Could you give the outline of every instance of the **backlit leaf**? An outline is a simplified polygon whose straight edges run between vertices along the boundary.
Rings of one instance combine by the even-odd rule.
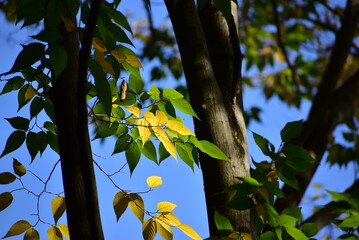
[[[142,66],[139,60],[136,56],[130,55],[128,56],[126,56],[125,61],[129,63],[131,66],[135,67],[142,68]]]
[[[165,124],[167,127],[183,135],[194,135],[192,136],[196,135],[191,131],[183,124],[175,120],[168,120]]]
[[[116,142],[114,151],[113,151],[112,155],[126,150],[130,144],[131,138],[132,137],[128,134],[123,134],[118,138]]]
[[[128,148],[126,150],[126,154],[125,152],[127,162],[129,166],[131,175],[136,167],[140,159],[141,153],[141,152],[136,142],[131,142],[133,143],[130,143]]]
[[[150,188],[154,188],[162,185],[163,184],[162,179],[161,177],[157,176],[151,176],[147,178],[146,181],[146,182]]]
[[[152,218],[147,220],[146,219],[143,223],[142,228],[142,233],[144,240],[152,240],[154,239],[157,232],[156,224],[156,220]]]
[[[168,99],[177,99],[185,97],[182,94],[175,90],[171,88],[165,88],[163,91],[163,97],[167,98]]]
[[[0,184],[8,184],[16,180],[16,176],[9,172],[2,172],[4,173],[0,173]]]
[[[24,220],[20,220],[18,221],[12,225],[6,234],[3,238],[5,238],[22,234],[24,232],[30,228],[31,228],[31,224],[28,221]]]
[[[141,109],[138,108],[133,106],[125,106],[126,110],[133,114],[137,117],[140,117],[141,113]]]
[[[173,238],[173,233],[172,229],[170,225],[158,219],[156,221],[157,232],[158,231],[162,237],[166,240],[172,240]]]
[[[223,160],[230,161],[230,159],[214,144],[210,142],[205,140],[200,140],[202,141],[199,141],[202,147],[200,150],[212,157],[218,159]]]
[[[214,219],[216,226],[218,230],[233,230],[233,227],[229,219],[225,216],[221,214],[217,211],[215,211],[214,215]]]
[[[36,94],[36,91],[30,84],[25,92],[24,99],[25,102],[27,102],[33,98]]]
[[[287,227],[286,230],[290,236],[292,236],[294,239],[299,240],[308,240],[308,237],[302,232],[295,227],[293,226],[291,227]]]
[[[135,193],[132,193],[128,195],[130,200],[128,205],[135,216],[142,222],[143,222],[144,218],[144,203],[142,199],[142,197]]]
[[[52,212],[54,219],[56,225],[59,219],[63,214],[66,209],[65,198],[61,196],[54,197],[51,203]]]
[[[15,158],[13,158],[13,169],[15,174],[21,177],[21,176],[25,175],[27,171],[25,167]]]
[[[156,215],[157,218],[166,223],[176,227],[181,224],[180,220],[177,217],[177,216],[170,212],[166,212],[164,213],[160,213]]]
[[[199,118],[196,113],[195,113],[193,109],[186,99],[182,98],[177,98],[179,99],[170,99],[171,102],[174,106],[176,108],[182,112],[186,114],[188,114],[197,118],[198,120]]]
[[[68,231],[68,226],[63,224],[58,224],[57,226],[59,227],[60,231],[64,237],[67,237],[65,238],[70,239],[69,230]]]
[[[5,209],[12,203],[13,199],[13,197],[11,193],[9,192],[5,192],[0,194],[0,211],[1,211]]]
[[[314,223],[304,223],[302,226],[302,231],[307,237],[311,237],[317,234],[318,232],[318,226]]]
[[[120,51],[116,50],[112,50],[111,53],[117,60],[121,62],[125,60],[126,59],[126,55],[124,54]]]
[[[157,204],[157,210],[161,212],[170,212],[174,210],[177,206],[177,205],[167,201],[162,201]]]
[[[156,101],[159,101],[160,99],[160,90],[154,85],[153,84],[150,88],[149,96],[150,94],[152,98],[152,99]]]
[[[264,155],[268,156],[269,155],[275,151],[274,145],[271,143],[265,138],[260,135],[257,134],[253,132],[253,137],[258,147],[260,148]]]
[[[92,44],[98,51],[102,52],[106,52],[107,50],[104,43],[103,42],[100,38],[96,37],[95,36],[92,40]]]
[[[27,230],[24,236],[23,240],[39,240],[40,238],[40,236],[37,230],[33,228],[31,228]]]
[[[202,240],[202,239],[193,228],[186,224],[181,224],[176,226],[177,227],[188,236],[193,239],[196,240]]]
[[[157,164],[158,164],[157,160],[157,156],[156,149],[152,141],[147,141],[142,147],[142,141],[137,141],[137,143],[139,146],[139,148],[144,156],[153,161]]]
[[[175,147],[175,146],[172,140],[165,132],[161,127],[153,127],[152,129],[156,136],[162,143],[165,148],[168,152],[169,153],[177,160],[176,152]]]
[[[63,239],[62,236],[61,230],[54,226],[52,226],[48,228],[47,235],[49,240],[61,240]]]
[[[137,94],[141,93],[142,89],[143,91],[144,86],[144,82],[142,78],[138,78],[140,77],[133,75],[135,74],[130,74],[129,79],[129,84],[131,89]]]
[[[146,142],[149,138],[151,134],[150,130],[149,129],[149,125],[150,125],[146,119],[142,118],[140,119],[138,119],[136,123],[138,126],[139,135],[141,136],[142,140],[142,148]]]
[[[128,204],[130,200],[129,196],[128,196],[127,192],[121,191],[116,194],[113,201],[113,205],[116,216],[117,222],[127,208]]]
[[[165,113],[160,111],[156,111],[156,118],[159,124],[166,124],[168,121],[168,119]]]

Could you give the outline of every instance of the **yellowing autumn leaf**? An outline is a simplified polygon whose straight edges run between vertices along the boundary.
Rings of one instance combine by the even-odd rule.
[[[97,50],[103,53],[104,52],[108,51],[107,50],[105,46],[105,45],[102,40],[97,37],[94,37],[92,40],[92,44],[96,49]]]
[[[240,233],[242,239],[245,240],[252,240],[252,238],[250,234],[248,233]]]
[[[60,231],[62,234],[64,236],[68,239],[70,239],[69,230],[68,231],[68,226],[63,224],[58,224],[58,228],[59,226]]]
[[[135,193],[132,193],[128,195],[130,200],[128,206],[129,206],[131,210],[138,219],[142,222],[143,222],[144,216],[144,203],[142,199],[139,195]]]
[[[255,208],[257,213],[259,217],[262,221],[264,224],[264,220],[266,213],[265,208],[261,205],[256,205]]]
[[[157,204],[157,210],[161,212],[170,212],[174,210],[177,206],[177,205],[167,201],[162,201]]]
[[[269,54],[273,52],[272,48],[266,47],[267,48],[263,48],[259,51],[261,51],[261,54],[265,55]]]
[[[142,118],[140,119],[138,119],[136,123],[138,126],[139,135],[142,137],[142,147],[143,147],[145,143],[149,138],[151,134],[151,133],[149,129],[149,125],[150,125],[146,119]]]
[[[167,128],[166,131],[167,134],[173,137],[177,137],[176,138],[178,137],[178,133],[175,131],[169,128]]]
[[[104,53],[96,49],[95,48],[94,55],[94,59],[98,62],[104,61]]]
[[[165,240],[172,240],[173,238],[173,233],[172,229],[170,225],[158,219],[156,221],[157,230],[160,234]]]
[[[159,126],[158,120],[152,112],[145,112],[144,114],[144,118],[149,122],[151,126]]]
[[[184,233],[191,238],[195,240],[202,240],[202,238],[197,234],[193,228],[186,224],[181,224],[177,226],[175,227],[177,227]]]
[[[183,135],[194,135],[192,136],[196,135],[191,131],[183,124],[175,120],[169,120],[165,123],[165,127],[166,126],[171,129]]]
[[[76,30],[76,26],[71,19],[67,18],[62,16],[63,17],[61,17],[66,29],[68,32],[72,32]]]
[[[175,146],[172,140],[161,127],[153,127],[152,129],[156,136],[163,144],[165,148],[168,152],[169,153],[177,160],[176,152],[175,147]]]
[[[132,106],[125,106],[126,110],[128,111],[137,117],[140,117],[141,113],[141,110],[139,108]]]
[[[117,222],[127,208],[128,204],[130,200],[128,195],[127,192],[123,191],[121,191],[116,194],[113,201],[113,205],[116,216]]]
[[[157,176],[151,176],[147,178],[146,181],[146,182],[150,188],[154,188],[162,185],[163,184],[162,179],[161,177]]]
[[[51,203],[52,213],[54,218],[55,224],[63,214],[66,208],[65,202],[65,198],[61,196],[54,197]]]
[[[62,239],[62,234],[60,230],[56,227],[55,226],[51,226],[48,230],[47,233],[48,239],[51,240],[62,240],[63,238]]]
[[[105,61],[101,61],[100,64],[103,70],[108,73],[114,75],[115,73],[113,68],[111,64],[104,60]]]
[[[276,57],[279,62],[279,63],[283,63],[285,61],[285,57],[283,53],[281,51],[277,51],[275,54]]]
[[[27,230],[24,236],[23,240],[39,240],[40,238],[40,236],[37,230],[32,228],[28,229],[30,230]]]
[[[36,92],[36,90],[30,85],[29,85],[25,93],[25,97],[24,100],[25,102],[29,100],[35,96]]]
[[[18,221],[12,225],[6,234],[3,238],[5,238],[22,234],[25,231],[31,228],[31,224],[28,221],[24,220],[20,220]]]
[[[152,240],[154,239],[157,232],[156,220],[152,218],[147,220],[146,219],[143,223],[142,228],[142,233],[144,240]]]
[[[156,216],[155,217],[160,220],[166,223],[176,227],[177,226],[181,224],[180,220],[177,217],[177,216],[170,212],[163,212],[165,213],[160,213],[156,214]]]
[[[159,124],[163,124],[167,123],[168,119],[164,112],[158,111],[156,111],[156,118]]]
[[[142,66],[140,62],[136,56],[130,55],[128,56],[126,56],[125,61],[129,63],[131,66],[135,67],[142,68]]]
[[[118,61],[121,61],[119,62],[125,61],[126,57],[126,55],[125,55],[121,52],[117,50],[112,50],[111,53]]]

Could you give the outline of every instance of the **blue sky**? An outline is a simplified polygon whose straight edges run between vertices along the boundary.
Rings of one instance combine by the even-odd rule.
[[[115,177],[118,185],[125,189],[135,192],[140,192],[148,190],[145,178],[154,175],[163,177],[164,184],[153,191],[142,196],[145,203],[145,208],[155,212],[157,203],[161,201],[169,201],[178,205],[174,212],[182,222],[190,225],[203,237],[208,237],[205,203],[202,178],[200,169],[195,169],[195,173],[185,164],[170,157],[158,166],[148,159],[142,158],[131,178],[127,167]],[[244,97],[244,103],[247,109],[251,106],[261,106],[264,111],[262,115],[263,124],[252,124],[249,129],[266,137],[278,148],[280,141],[279,132],[287,122],[306,118],[310,103],[305,103],[299,111],[284,105],[276,98],[267,102],[259,90],[246,90]],[[112,205],[113,197],[118,191],[109,181],[106,176],[96,169],[103,227],[106,239],[142,239],[141,230],[141,223],[128,209],[117,224]],[[20,31],[4,21],[4,17],[0,14],[0,23],[2,27],[0,31],[0,73],[4,72],[9,70],[21,48],[20,43],[28,43],[28,36],[37,33],[37,29],[24,29]],[[4,235],[13,223],[21,219],[25,219],[33,223],[37,218],[30,215],[36,212],[36,199],[24,191],[17,191],[13,193],[15,199],[11,206],[0,213],[0,238]],[[46,179],[58,157],[47,148],[42,158],[37,157],[30,166],[30,157],[24,145],[20,149],[0,159],[0,172],[11,171],[12,167],[12,157],[16,157],[21,162],[30,170],[38,174],[41,178]],[[337,169],[329,169],[327,165],[323,163],[312,183],[319,183],[333,191],[339,191],[346,188],[352,181],[354,177],[354,169],[341,170]],[[7,138],[13,130],[4,118],[19,116],[29,117],[29,110],[27,106],[17,113],[17,97],[15,93],[0,96],[0,124],[1,128],[0,143],[0,152],[4,148]],[[95,160],[109,173],[116,171],[125,163],[125,154],[118,154],[111,157],[115,139],[109,138],[102,145],[99,140],[93,141],[93,152],[101,157],[94,156]],[[123,0],[121,8],[137,17],[144,16],[142,1],[136,0]],[[48,222],[53,223],[50,204],[53,196],[48,197],[44,196],[41,201],[40,214]],[[62,187],[60,169],[58,165],[47,189],[53,192],[62,192]],[[162,2],[157,1],[151,5],[155,18],[155,24],[160,24],[166,17],[164,6]],[[254,144],[250,131],[248,132],[250,153],[256,161],[268,160],[260,152]],[[41,184],[28,173],[24,178],[24,184],[34,191],[41,191]],[[0,193],[21,187],[17,182],[8,186],[0,185]],[[149,66],[144,65],[142,73],[146,83],[145,87],[148,91],[151,84],[147,81],[148,77]],[[175,80],[157,83],[159,87],[175,87]],[[189,239],[186,235],[175,229],[173,239]],[[40,223],[38,230],[45,237],[48,226]],[[311,209],[314,205],[308,200],[304,200],[304,207]],[[186,117],[185,124],[193,129],[190,117]],[[312,195],[322,190],[311,189],[308,195]],[[0,82],[0,90],[4,86],[5,82]],[[59,222],[65,223],[64,215]],[[310,210],[305,210],[306,214],[310,214]],[[20,239],[20,237],[15,237],[11,239]],[[162,239],[160,236],[155,239]]]

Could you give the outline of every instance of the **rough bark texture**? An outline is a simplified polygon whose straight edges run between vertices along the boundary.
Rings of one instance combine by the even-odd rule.
[[[71,239],[94,239],[99,240],[103,239],[103,235],[99,211],[96,184],[93,166],[92,154],[88,129],[88,119],[86,104],[86,98],[87,64],[90,49],[93,30],[94,29],[101,1],[92,1],[90,13],[89,22],[85,31],[85,35],[81,50],[79,47],[78,31],[68,32],[64,26],[60,26],[63,39],[62,45],[64,46],[69,56],[66,68],[63,72],[57,79],[53,79],[53,87],[49,94],[53,103],[56,121],[64,187],[66,202],[66,210],[69,229]]]
[[[222,206],[232,198],[234,192],[217,195],[239,181],[238,177],[248,176],[250,167],[247,146],[247,140],[242,108],[234,99],[241,101],[241,94],[240,89],[232,89],[238,86],[239,76],[240,61],[241,54],[238,47],[238,40],[233,46],[231,33],[223,16],[213,5],[211,1],[201,11],[201,20],[204,24],[201,25],[196,6],[192,0],[182,0],[173,5],[173,0],[165,0],[166,4],[173,26],[179,48],[192,106],[201,120],[195,120],[195,130],[198,138],[208,140],[216,144],[230,158],[231,162],[216,160],[204,154],[200,154],[200,161],[203,174],[208,216],[210,235],[217,235],[217,230],[214,223],[213,216],[215,210],[219,211],[230,219],[236,231],[252,233],[249,211],[239,211]]]

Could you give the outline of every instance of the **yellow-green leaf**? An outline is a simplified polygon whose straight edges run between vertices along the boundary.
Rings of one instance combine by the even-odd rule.
[[[36,90],[30,85],[29,85],[25,93],[24,101],[26,102],[27,101],[33,98],[36,94]]]
[[[157,176],[151,176],[149,177],[148,177],[146,181],[148,185],[150,188],[154,188],[159,186],[163,184],[162,179],[161,177]]]
[[[103,70],[108,73],[114,75],[115,75],[115,73],[113,67],[109,63],[105,61],[101,61],[100,64]]]
[[[51,226],[48,230],[47,233],[48,239],[51,240],[62,240],[63,238],[62,239],[62,234],[60,230],[56,227],[55,226]]]
[[[172,240],[173,238],[173,233],[172,229],[170,225],[158,219],[157,221],[156,219],[157,230],[160,234],[165,240]]]
[[[70,235],[69,233],[68,226],[63,224],[58,224],[58,226],[62,235],[68,239],[70,239]]]
[[[177,226],[181,224],[180,220],[177,217],[177,216],[170,212],[166,212],[164,213],[160,213],[156,214],[156,218],[157,218],[166,223],[176,227]]]
[[[157,232],[156,224],[156,220],[152,219],[145,220],[143,223],[142,228],[142,233],[144,240],[152,240],[154,239]]]
[[[129,196],[128,196],[127,192],[121,191],[116,194],[113,201],[113,205],[117,220],[118,221],[121,216],[125,211],[127,208],[128,204],[130,200]]]
[[[183,135],[194,135],[192,136],[196,135],[191,131],[183,124],[175,120],[168,120],[165,124],[167,127]]]
[[[140,117],[141,113],[141,110],[139,108],[132,106],[125,106],[126,110],[128,111],[137,117]]]
[[[144,203],[142,199],[139,195],[135,193],[131,193],[129,196],[130,201],[129,204],[128,204],[131,210],[138,219],[142,222],[143,222],[144,216]]]
[[[156,118],[159,124],[166,124],[168,120],[168,119],[164,112],[158,111],[156,111]]]
[[[4,210],[5,209],[12,203],[13,199],[13,197],[11,193],[9,192],[5,192],[1,194],[0,195],[0,211]]]
[[[27,171],[25,167],[15,158],[13,158],[13,169],[15,173],[16,174],[21,177],[21,176],[25,175]]]
[[[5,238],[22,234],[22,233],[30,228],[31,228],[31,224],[28,221],[24,220],[19,220],[11,226],[9,230],[3,238]]]
[[[125,60],[126,59],[126,55],[125,55],[121,52],[117,50],[112,50],[111,53],[117,60],[121,62]]]
[[[40,238],[40,236],[37,230],[32,228],[28,230],[27,230],[24,236],[23,240],[39,240]]]
[[[139,134],[142,138],[142,148],[146,142],[149,138],[151,134],[151,133],[149,129],[149,125],[150,125],[146,119],[142,118],[138,120],[137,119],[136,125],[137,123],[138,127]]]
[[[96,49],[97,50],[101,52],[106,52],[107,50],[105,46],[105,45],[102,40],[96,37],[94,37],[92,41],[92,44]]]
[[[61,196],[54,197],[51,203],[52,213],[54,218],[55,224],[56,224],[59,219],[63,214],[66,209],[65,198]]]
[[[157,204],[157,210],[161,212],[170,212],[174,210],[177,206],[177,205],[167,201],[162,201]]]
[[[173,137],[178,138],[178,133],[175,131],[169,128],[167,128],[166,131],[167,134]]]
[[[128,56],[126,56],[125,61],[129,63],[131,66],[135,67],[142,68],[142,66],[140,62],[136,56],[130,55]]]
[[[193,228],[186,224],[181,224],[177,226],[175,227],[177,227],[188,236],[193,239],[196,240],[202,240],[202,239]]]

